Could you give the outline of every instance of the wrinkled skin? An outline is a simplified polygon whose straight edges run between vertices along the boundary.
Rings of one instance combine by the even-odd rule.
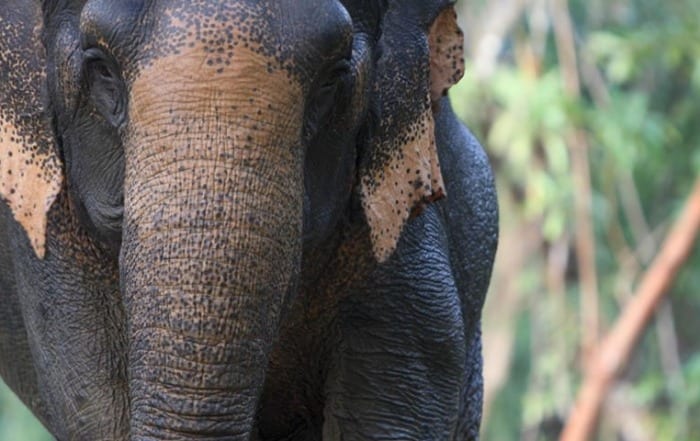
[[[480,313],[490,276],[497,240],[497,207],[490,168],[479,143],[456,119],[443,92],[460,76],[453,11],[447,0],[191,0],[72,0],[54,1],[4,0],[0,14],[0,210],[0,375],[59,440],[390,440],[477,440],[482,396]]]

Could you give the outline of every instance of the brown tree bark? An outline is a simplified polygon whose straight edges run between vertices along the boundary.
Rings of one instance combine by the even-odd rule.
[[[678,272],[691,253],[700,229],[700,179],[699,179],[680,217],[676,222],[656,258],[643,277],[633,298],[626,307],[610,332],[604,339],[596,352],[578,395],[577,401],[559,441],[585,441],[590,439],[595,429],[600,410],[611,384],[627,363],[633,350],[643,331],[675,279]]]

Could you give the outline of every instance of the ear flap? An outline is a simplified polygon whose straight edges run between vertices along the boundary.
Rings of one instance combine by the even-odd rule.
[[[431,101],[436,104],[446,94],[448,89],[459,81],[464,76],[464,35],[457,22],[457,14],[454,7],[448,7],[441,12],[431,27],[429,36],[430,56],[431,88]]]
[[[369,143],[368,151],[360,166],[362,203],[369,226],[375,256],[381,263],[394,252],[405,223],[413,216],[420,214],[426,204],[444,197],[444,186],[439,164],[434,131],[433,104],[442,97],[450,86],[460,79],[463,73],[462,35],[456,22],[456,13],[451,5],[437,5],[429,0],[414,0],[420,7],[404,2],[391,2],[383,21],[383,34],[379,43],[382,55],[377,64],[374,98],[378,103],[379,127]]]
[[[15,219],[24,229],[37,256],[43,259],[45,252],[47,213],[62,187],[62,169],[44,103],[46,80],[46,60],[45,51],[41,43],[42,13],[39,2],[23,0],[11,1],[0,9],[0,196],[8,205]]]

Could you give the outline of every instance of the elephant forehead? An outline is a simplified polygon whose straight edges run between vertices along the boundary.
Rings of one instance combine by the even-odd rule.
[[[241,60],[244,56],[257,55],[259,60],[264,60],[263,69],[269,72],[276,70],[284,71],[292,78],[304,73],[305,68],[298,63],[299,40],[293,33],[297,32],[285,16],[288,12],[282,10],[280,5],[272,5],[265,2],[231,1],[227,2],[201,0],[189,2],[159,2],[147,13],[151,20],[146,20],[147,36],[140,46],[138,52],[136,69],[141,70],[154,64],[158,59],[179,55],[191,49],[197,48],[204,55],[203,62],[208,66],[217,66],[218,70],[223,70],[236,60]]]
[[[227,43],[216,43],[218,49],[212,50],[211,42],[192,36],[189,41],[177,50],[153,59],[142,65],[131,81],[131,116],[132,122],[136,119],[169,115],[175,112],[195,113],[204,116],[214,113],[222,117],[228,115],[250,116],[249,121],[255,120],[264,125],[265,118],[271,115],[286,119],[301,112],[302,98],[302,87],[292,74],[262,52],[260,45],[252,42],[243,44],[235,42]]]

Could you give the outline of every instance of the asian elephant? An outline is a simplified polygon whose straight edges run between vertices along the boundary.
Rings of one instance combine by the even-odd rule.
[[[481,146],[456,118],[444,93],[463,74],[462,35],[450,0],[0,0],[0,375],[58,440],[477,440],[481,412],[482,378],[480,315],[497,244],[497,205],[490,167]]]

